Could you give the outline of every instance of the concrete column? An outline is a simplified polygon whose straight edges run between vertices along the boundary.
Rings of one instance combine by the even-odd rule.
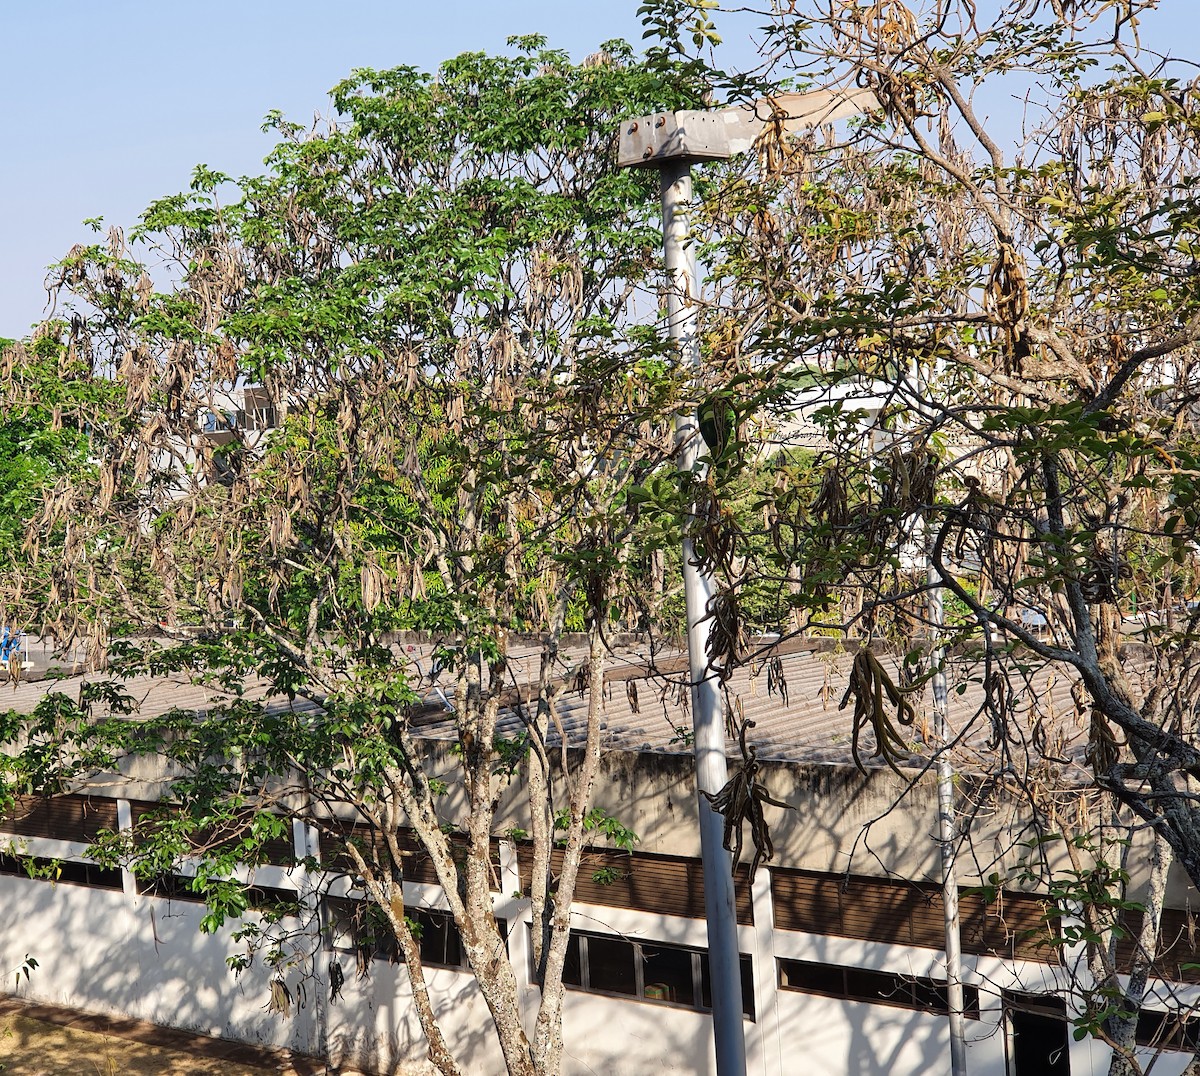
[[[118,830],[122,832],[129,832],[133,829],[131,803],[126,799],[118,799],[116,802]],[[122,868],[122,883],[123,891],[128,901],[136,901],[137,895],[136,880],[132,871],[126,868]]]
[[[513,841],[503,840],[499,842],[500,872],[500,891],[494,900],[494,913],[498,919],[504,919],[508,925],[508,951],[515,975],[522,1019],[527,1034],[533,1035],[540,1001],[539,991],[533,982],[531,972],[532,950],[529,929],[529,901],[523,896],[516,845]]]
[[[763,866],[757,873],[751,888],[754,919],[754,945],[752,953],[754,966],[754,991],[759,1063],[757,1067],[762,1076],[787,1076],[783,1064],[778,1006],[778,977],[776,967],[775,932],[770,870]]]

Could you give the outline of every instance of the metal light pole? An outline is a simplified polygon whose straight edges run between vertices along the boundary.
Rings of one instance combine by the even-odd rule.
[[[941,580],[931,560],[928,571],[928,610],[931,629],[937,640],[931,656],[936,665],[931,684],[934,704],[935,724],[934,734],[938,745],[937,768],[938,831],[942,878],[942,887],[952,1076],[966,1076],[966,1031],[962,974],[961,942],[956,855],[954,788],[954,768],[949,756],[949,732],[947,723],[948,693],[944,665],[946,653],[941,637],[945,622]]]
[[[930,657],[933,664],[931,681],[936,749],[938,843],[942,886],[951,1076],[966,1076],[967,1060],[958,879],[957,875],[956,816],[954,797],[955,772],[950,755],[950,732],[948,724],[948,688],[945,665],[947,655],[944,641],[945,615],[942,579],[933,559],[934,535],[926,520],[919,518],[915,521],[913,538],[919,556],[924,562],[927,586],[927,613],[932,644]],[[912,376],[920,398],[928,384],[919,363],[914,361]]]
[[[667,297],[669,330],[685,369],[696,370],[701,366],[696,310],[701,288],[686,213],[692,197],[691,165],[697,161],[722,159],[751,150],[770,122],[783,132],[828,123],[877,105],[871,91],[822,90],[807,94],[782,94],[751,105],[713,110],[663,113],[628,121],[621,128],[618,151],[619,167],[656,167],[660,173],[665,263],[670,284]],[[690,681],[717,1076],[745,1076],[746,1068],[740,964],[731,855],[723,846],[723,821],[704,794],[716,795],[727,782],[725,727],[719,683],[708,667],[706,643],[713,626],[710,607],[716,590],[711,576],[697,564],[690,537],[683,541],[683,575],[686,603]],[[681,472],[697,470],[702,449],[695,411],[675,414],[677,462]]]
[[[739,952],[731,855],[723,846],[723,821],[704,793],[715,796],[728,782],[725,727],[719,682],[707,667],[706,644],[711,625],[710,604],[716,591],[711,574],[697,564],[691,537],[685,535],[682,549],[697,786],[716,1059],[718,1076],[743,1076],[746,1070]],[[694,248],[688,241],[687,209],[692,197],[691,163],[685,159],[674,159],[660,169],[665,264],[670,282],[667,299],[669,329],[687,369],[698,369],[700,361],[696,302],[699,286]],[[679,469],[688,473],[697,468],[701,453],[697,417],[694,412],[675,414],[675,440]]]

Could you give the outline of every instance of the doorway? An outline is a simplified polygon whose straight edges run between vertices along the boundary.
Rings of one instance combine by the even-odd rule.
[[[1004,992],[1003,997],[1007,1054],[1007,1076],[1070,1076],[1069,1029],[1064,1000],[1055,996]]]

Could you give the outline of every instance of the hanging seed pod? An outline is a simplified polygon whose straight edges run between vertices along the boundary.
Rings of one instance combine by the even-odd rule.
[[[374,612],[384,600],[387,592],[387,578],[381,566],[371,558],[363,562],[360,573],[360,585],[362,601],[364,606],[368,613]]]
[[[268,523],[268,540],[273,554],[277,555],[282,551],[288,548],[293,544],[294,538],[290,513],[283,505],[271,505]]]
[[[846,691],[839,705],[839,710],[845,709],[851,699],[855,702],[853,717],[852,758],[860,772],[866,773],[860,743],[863,730],[872,729],[875,739],[874,756],[879,758],[893,770],[899,772],[896,764],[910,754],[909,745],[900,731],[900,727],[912,727],[917,713],[906,696],[923,685],[906,688],[899,688],[871,650],[865,647],[855,657]]]

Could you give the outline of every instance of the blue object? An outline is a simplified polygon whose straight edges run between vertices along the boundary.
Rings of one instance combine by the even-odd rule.
[[[12,632],[6,625],[0,628],[0,662],[7,662],[11,656],[22,648],[25,636],[25,632]]]

